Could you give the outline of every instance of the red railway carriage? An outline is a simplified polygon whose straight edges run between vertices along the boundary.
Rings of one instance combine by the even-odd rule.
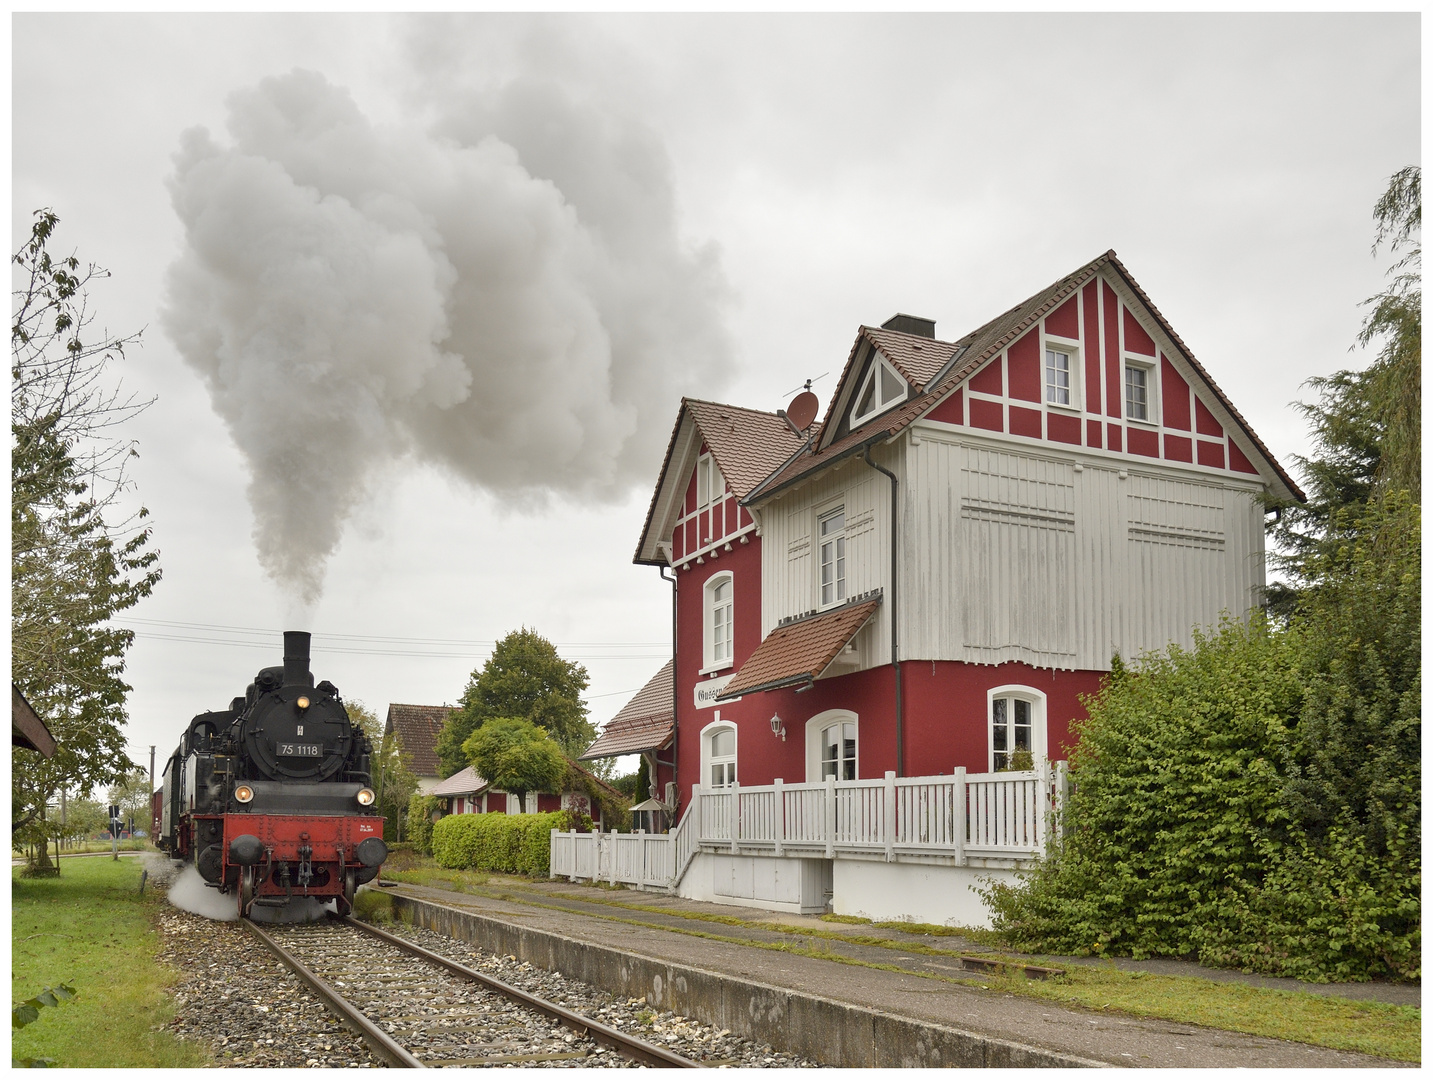
[[[371,748],[365,735],[349,718],[336,687],[326,681],[315,684],[309,665],[310,634],[299,632],[284,633],[284,666],[261,669],[242,697],[233,699],[229,709],[195,716],[168,762],[152,808],[157,844],[175,859],[193,864],[209,886],[234,895],[241,915],[248,915],[253,905],[282,905],[299,896],[334,899],[341,914],[349,912],[358,885],[375,878],[387,854],[369,775]]]

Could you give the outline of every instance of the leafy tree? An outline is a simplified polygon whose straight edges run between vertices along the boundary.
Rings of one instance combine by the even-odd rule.
[[[13,293],[12,350],[12,677],[55,735],[60,748],[52,760],[19,748],[12,757],[12,833],[19,836],[32,826],[45,833],[46,806],[62,788],[85,791],[121,780],[132,766],[125,753],[124,655],[134,639],[132,632],[111,626],[110,619],[148,595],[160,577],[156,553],[145,549],[150,536],[143,508],[131,517],[112,521],[117,496],[128,487],[124,467],[136,452],[114,429],[147,405],[110,388],[105,371],[138,337],[93,336],[86,286],[108,274],[95,266],[83,267],[74,255],[56,259],[46,249],[59,219],[48,210],[38,212],[29,240],[13,258],[22,285]]]
[[[550,641],[526,627],[512,632],[498,642],[482,669],[472,673],[458,709],[449,719],[439,734],[436,749],[443,775],[450,776],[470,764],[462,748],[469,737],[487,721],[497,717],[521,718],[545,729],[569,757],[577,757],[596,736],[581,695],[590,683],[585,666],[563,660]]]
[[[1388,493],[1408,491],[1414,505],[1421,499],[1421,170],[1413,165],[1396,173],[1375,208],[1377,227],[1374,252],[1384,243],[1401,258],[1390,268],[1388,288],[1364,302],[1368,310],[1357,343],[1362,346],[1379,345],[1378,354],[1365,370],[1344,370],[1307,382],[1318,394],[1318,401],[1297,406],[1310,423],[1315,453],[1310,457],[1294,457],[1308,497],[1306,504],[1283,503],[1272,533],[1279,549],[1270,560],[1291,579],[1269,588],[1270,609],[1286,618],[1327,565],[1329,555],[1356,538],[1353,530],[1372,501]]]
[[[148,769],[133,765],[127,775],[120,781],[110,786],[107,792],[108,805],[118,805],[126,827],[132,819],[136,828],[149,832],[151,825],[151,814]],[[108,827],[107,820],[102,827]]]
[[[358,724],[368,738],[372,752],[370,759],[371,780],[376,796],[376,805],[384,820],[384,838],[398,843],[405,832],[404,826],[411,796],[418,790],[418,780],[405,759],[397,732],[385,734],[382,723],[374,712],[360,701],[345,699],[344,705],[352,720]]]
[[[523,718],[495,717],[484,722],[463,744],[463,751],[475,771],[495,788],[515,794],[521,802],[529,791],[554,792],[559,788],[568,771],[568,761],[557,744],[544,729]]]

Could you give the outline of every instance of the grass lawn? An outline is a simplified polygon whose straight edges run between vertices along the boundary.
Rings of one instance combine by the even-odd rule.
[[[1189,977],[1122,971],[1111,965],[1068,965],[1064,976],[1046,981],[1028,980],[1020,975],[972,975],[966,978],[909,972],[926,978],[987,988],[1100,1012],[1116,1012],[1360,1052],[1408,1062],[1421,1062],[1421,1009]],[[659,914],[692,922],[692,929],[674,932],[815,957],[851,965],[909,971],[900,965],[875,963],[836,954],[828,943],[840,941],[913,954],[958,958],[960,948],[945,949],[911,939],[920,933],[967,937],[998,948],[993,933],[898,923],[877,924],[900,933],[895,938],[858,932],[869,920],[827,916],[829,931],[782,923],[779,915],[763,919],[685,911],[640,902],[641,893],[598,886],[581,900],[614,908],[613,921],[645,926],[641,914]],[[384,878],[496,897],[521,886],[520,879],[505,879],[485,873],[439,869],[431,861],[407,854],[396,868],[384,867]],[[805,944],[749,941],[698,928],[703,923],[773,931],[806,939]]]
[[[64,1067],[174,1067],[207,1065],[207,1051],[181,1042],[162,1029],[173,1013],[164,989],[174,981],[174,973],[158,963],[159,940],[151,918],[166,902],[162,891],[147,888],[142,899],[138,894],[142,860],[93,858],[62,860],[60,878],[27,880],[12,876],[12,1004],[28,999],[47,987],[65,983],[79,991],[76,1001],[53,1008],[42,1008],[38,1020],[12,1032],[12,1055],[17,1058],[49,1058]]]

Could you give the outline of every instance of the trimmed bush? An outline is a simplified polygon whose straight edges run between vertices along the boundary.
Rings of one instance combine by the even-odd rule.
[[[432,827],[432,848],[434,857],[439,866],[452,869],[469,869],[547,877],[550,864],[550,834],[552,829],[567,830],[578,827],[576,816],[570,810],[536,814],[504,814],[490,813],[451,815],[443,818]]]
[[[416,792],[410,799],[408,813],[408,827],[409,841],[414,851],[424,855],[433,855],[431,838],[434,825],[432,818],[433,813],[443,808],[445,800]]]

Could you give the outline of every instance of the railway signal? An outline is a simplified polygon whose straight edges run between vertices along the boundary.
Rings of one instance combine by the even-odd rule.
[[[112,836],[112,860],[118,861],[118,839],[122,830],[123,822],[121,815],[121,806],[112,803],[109,807],[109,830]]]

